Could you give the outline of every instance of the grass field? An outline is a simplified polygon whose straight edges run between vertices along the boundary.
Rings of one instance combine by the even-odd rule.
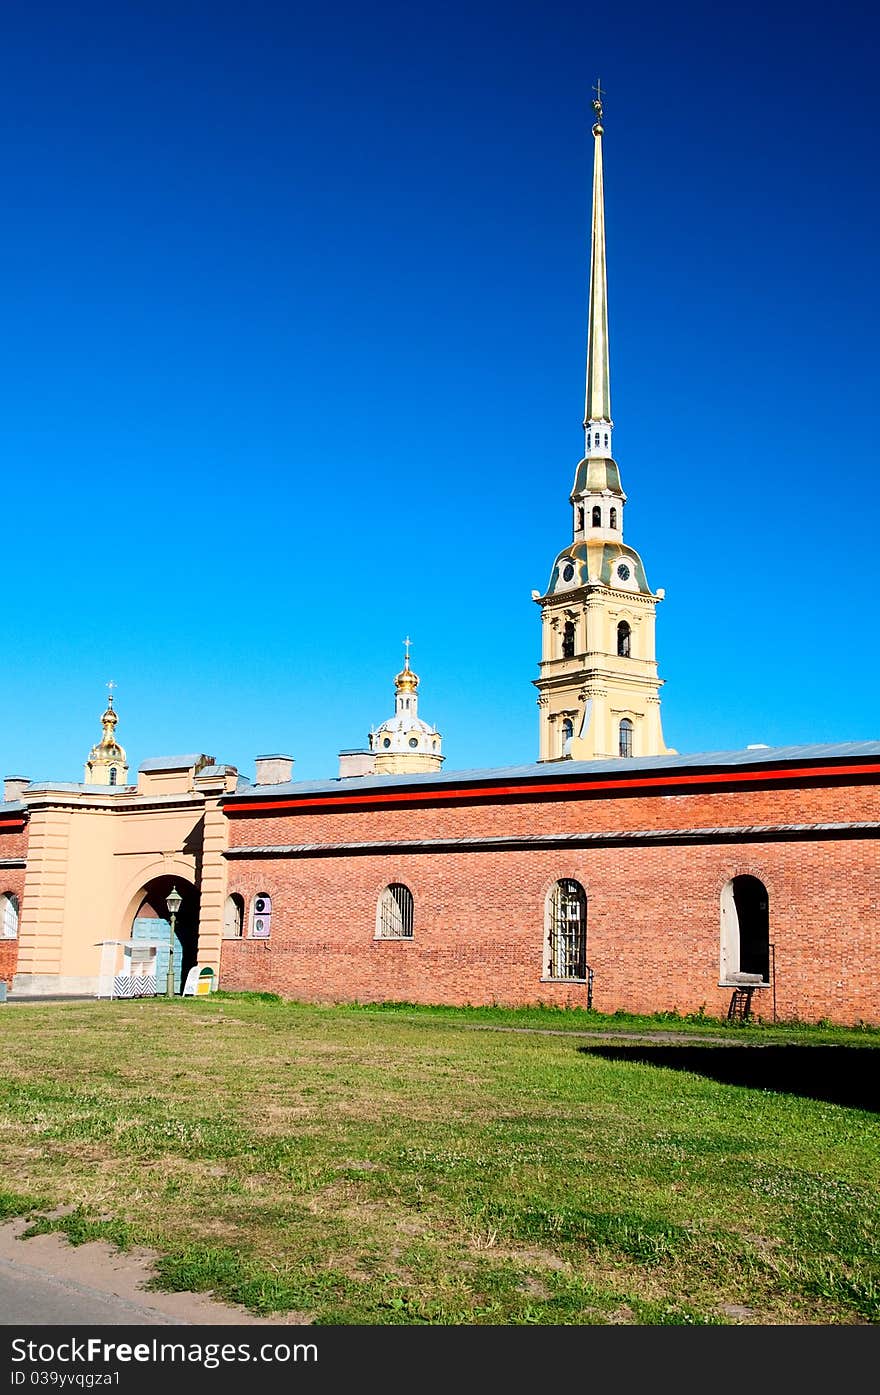
[[[788,1026],[737,1027],[697,1020],[610,1018],[578,1011],[313,1006],[218,994],[208,998],[5,1006],[0,1014],[4,1062],[0,1135],[4,1184],[0,1215],[27,1215],[34,1229],[63,1229],[74,1243],[101,1237],[121,1246],[148,1245],[162,1254],[157,1283],[163,1288],[211,1291],[258,1314],[293,1313],[304,1324],[862,1324],[880,1321],[880,1127],[876,1101],[856,1094],[860,1107],[835,1102],[835,1085],[875,1079],[880,1032]],[[775,1049],[784,1050],[786,1093],[773,1088]],[[745,1062],[747,1085],[725,1079]]]

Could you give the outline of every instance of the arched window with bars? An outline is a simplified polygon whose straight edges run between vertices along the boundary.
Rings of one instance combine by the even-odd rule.
[[[587,978],[586,946],[587,924],[587,897],[583,886],[574,879],[561,879],[551,888],[546,900],[545,973],[548,978],[583,980]]]
[[[414,902],[411,890],[403,884],[393,883],[384,889],[378,901],[376,924],[376,939],[409,939],[413,938]]]

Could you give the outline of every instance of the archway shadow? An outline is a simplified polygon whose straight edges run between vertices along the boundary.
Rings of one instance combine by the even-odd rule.
[[[880,1051],[869,1047],[778,1045],[754,1046],[646,1045],[580,1046],[580,1053],[612,1061],[625,1061],[696,1073],[723,1083],[795,1095],[880,1113]]]

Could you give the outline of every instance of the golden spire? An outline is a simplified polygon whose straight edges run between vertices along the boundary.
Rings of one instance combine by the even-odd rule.
[[[597,95],[592,104],[597,118],[591,130],[594,137],[594,157],[592,207],[590,289],[585,411],[584,427],[593,422],[611,422],[607,288],[602,141],[604,129],[601,79],[594,87]]]

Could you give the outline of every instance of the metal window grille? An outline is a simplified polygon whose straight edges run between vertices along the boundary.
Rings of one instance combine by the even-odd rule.
[[[620,757],[632,757],[633,751],[633,727],[632,722],[627,719],[623,719],[620,724],[619,733],[619,753]]]
[[[412,893],[404,884],[391,884],[383,891],[379,905],[379,938],[411,938],[413,934],[413,915],[414,905]]]
[[[550,977],[564,979],[582,979],[586,977],[586,935],[587,901],[583,887],[576,880],[564,879],[556,883],[551,896],[550,919]]]

